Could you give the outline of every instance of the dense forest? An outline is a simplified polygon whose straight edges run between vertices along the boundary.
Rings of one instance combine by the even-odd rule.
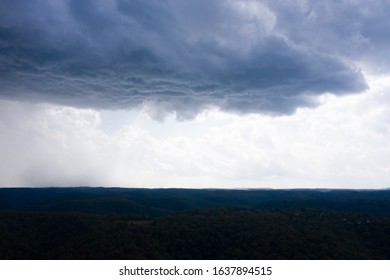
[[[390,190],[366,191],[338,190],[201,190],[168,189],[75,188],[0,188],[0,259],[390,259]]]

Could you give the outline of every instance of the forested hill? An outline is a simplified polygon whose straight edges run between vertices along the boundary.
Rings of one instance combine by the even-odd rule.
[[[293,190],[259,190],[195,189],[139,189],[117,188],[98,188],[81,187],[77,188],[0,188],[0,210],[12,210],[58,212],[70,212],[96,214],[110,214],[126,215],[153,218],[182,211],[187,211],[228,206],[253,208],[263,210],[286,209],[290,208],[317,209],[376,215],[390,215],[390,190],[326,190],[322,189],[314,190],[305,189]]]
[[[0,259],[390,259],[390,191],[316,190],[205,190],[94,188],[0,188]]]

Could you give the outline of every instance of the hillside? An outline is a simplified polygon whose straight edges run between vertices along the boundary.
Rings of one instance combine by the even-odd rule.
[[[283,190],[206,190],[160,189],[156,190],[138,189],[74,188],[16,189],[0,189],[0,259],[390,259],[390,194],[388,190],[375,191]]]
[[[51,212],[71,212],[95,214],[114,214],[144,217],[158,217],[182,211],[231,206],[238,207],[247,207],[265,210],[296,208],[331,210],[376,215],[390,215],[390,190],[375,190],[371,191],[365,190],[360,191],[354,190],[304,190],[238,190],[216,189],[137,189],[115,188],[95,188],[82,187],[78,188],[6,188],[0,189],[0,210],[46,211]]]

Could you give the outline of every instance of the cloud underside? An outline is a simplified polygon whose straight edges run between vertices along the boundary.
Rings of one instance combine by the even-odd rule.
[[[173,121],[173,116],[166,119],[164,124],[151,120],[138,112],[113,111],[85,109],[46,104],[37,104],[0,100],[0,179],[0,186],[77,186],[82,185],[99,186],[158,187],[264,187],[381,188],[388,187],[388,175],[390,171],[390,123],[389,96],[383,93],[390,91],[390,79],[385,76],[379,79],[370,80],[370,89],[366,94],[345,96],[340,99],[326,94],[327,103],[315,110],[301,109],[291,116],[277,118],[256,114],[242,116],[216,111],[207,111],[190,121],[182,122]]]
[[[103,109],[113,109],[142,108],[155,118],[159,119],[172,112],[182,119],[190,119],[206,108],[217,107],[225,111],[242,113],[291,114],[299,107],[317,106],[317,96],[326,93],[338,95],[361,92],[367,88],[365,78],[354,63],[359,58],[362,62],[378,61],[377,53],[385,51],[386,39],[377,34],[386,34],[390,28],[381,20],[388,9],[388,4],[379,3],[362,9],[359,0],[349,4],[328,0],[326,5],[308,1],[284,1],[285,5],[266,1],[152,1],[38,1],[39,4],[28,1],[1,1],[0,10],[0,98],[69,105],[76,107]],[[329,22],[329,15],[338,16]],[[355,24],[349,24],[352,17]]]

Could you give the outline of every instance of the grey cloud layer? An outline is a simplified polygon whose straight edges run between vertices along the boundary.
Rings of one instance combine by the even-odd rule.
[[[315,96],[328,92],[339,94],[359,92],[367,88],[363,75],[353,63],[360,56],[368,61],[380,60],[377,55],[378,51],[387,52],[387,39],[379,35],[390,31],[388,24],[389,5],[381,1],[372,1],[369,8],[364,2],[355,1],[349,4],[339,1],[326,1],[326,5],[315,1],[183,1],[179,0],[149,1],[134,0],[130,1],[9,1],[0,1],[0,98],[47,102],[82,107],[113,109],[143,107],[157,119],[168,113],[175,112],[179,118],[190,118],[208,106],[217,106],[223,110],[241,113],[256,112],[275,114],[290,114],[299,106],[315,106]],[[377,11],[376,18],[370,15]]]

